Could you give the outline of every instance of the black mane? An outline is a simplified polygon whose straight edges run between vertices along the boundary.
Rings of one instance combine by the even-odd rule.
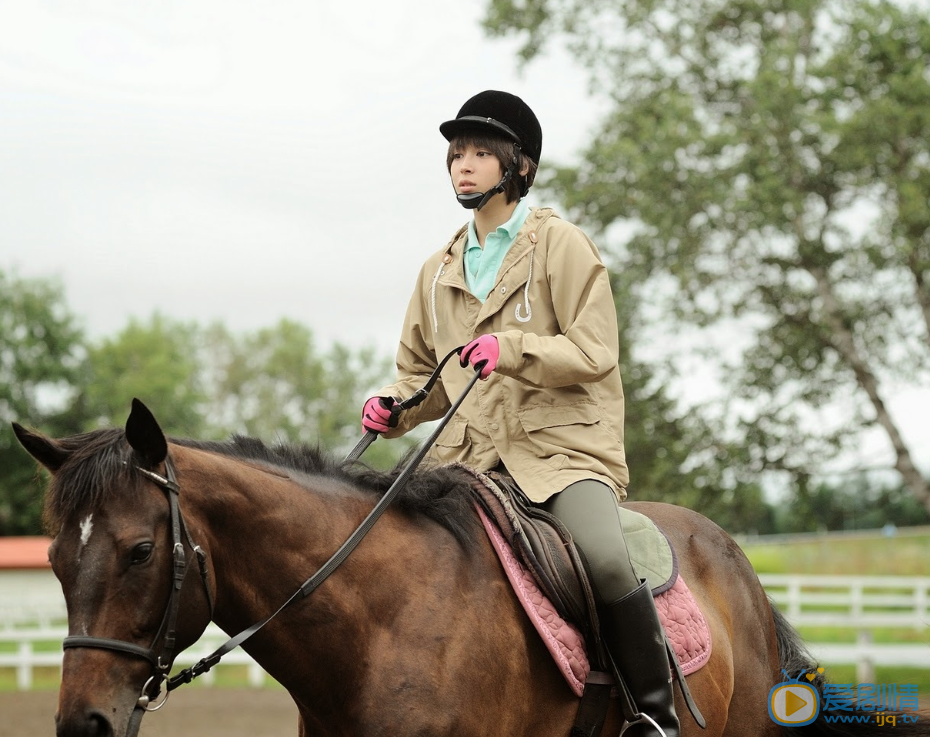
[[[235,435],[228,441],[200,441],[188,439],[171,439],[176,444],[241,459],[342,481],[381,497],[386,492],[403,469],[407,459],[403,459],[389,472],[377,471],[359,462],[347,463],[334,457],[315,446],[295,443],[280,443],[270,446],[253,437]],[[462,543],[471,540],[481,530],[472,503],[469,482],[462,471],[442,466],[430,465],[425,462],[409,477],[395,502],[398,507],[410,513],[421,514],[445,527]]]
[[[106,429],[55,441],[73,454],[53,479],[45,501],[46,527],[55,532],[65,518],[83,511],[97,509],[117,489],[133,488],[131,482],[139,476],[131,450],[121,429]],[[359,462],[346,463],[315,447],[304,444],[280,443],[270,446],[255,438],[234,435],[229,441],[205,441],[171,437],[172,443],[229,457],[341,481],[379,497],[388,490],[405,465],[403,460],[391,471],[383,472],[372,469]],[[465,543],[481,532],[471,501],[468,478],[461,471],[441,466],[430,466],[424,463],[406,482],[395,503],[409,514],[421,514],[448,529],[460,542]]]

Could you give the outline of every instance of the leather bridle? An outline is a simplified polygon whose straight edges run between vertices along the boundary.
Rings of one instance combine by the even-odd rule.
[[[196,556],[212,619],[214,604],[210,588],[206,554],[201,547],[194,543],[180,511],[178,499],[180,490],[170,456],[165,457],[165,477],[146,469],[135,467],[138,471],[165,491],[169,506],[173,553],[173,561],[169,597],[164,616],[151,646],[147,648],[133,643],[111,638],[91,636],[67,636],[63,642],[63,648],[95,648],[120,652],[148,660],[152,667],[151,675],[143,686],[133,714],[137,728],[143,712],[156,710],[165,704],[167,697],[155,706],[150,703],[158,696],[176,655],[177,623],[181,593],[187,570],[187,558],[184,546],[184,539]],[[160,641],[160,650],[155,649]],[[131,729],[128,734],[135,735]]]
[[[174,560],[168,605],[158,632],[149,648],[116,639],[88,636],[69,636],[64,639],[63,648],[96,648],[116,651],[147,659],[152,665],[152,674],[143,686],[127,728],[126,737],[136,737],[145,711],[155,711],[165,704],[171,691],[208,671],[220,661],[222,657],[256,633],[287,607],[311,594],[339,567],[366,535],[403,487],[479,378],[484,364],[479,361],[467,386],[395,479],[391,486],[350,536],[318,571],[301,585],[287,601],[269,616],[236,635],[214,652],[171,678],[166,678],[176,654],[176,625],[181,592],[187,568],[182,533],[198,559],[201,576],[208,600],[212,620],[214,604],[209,584],[206,553],[193,542],[179,509],[178,499],[180,490],[170,456],[165,457],[165,477],[137,466],[136,470],[155,483],[166,493],[170,509]],[[461,353],[462,345],[446,354],[425,385],[407,400],[396,404],[394,412],[406,409],[421,403],[437,380],[442,369],[450,358]],[[355,461],[379,434],[369,431],[359,442],[345,461]],[[154,706],[150,704],[159,694],[164,683],[167,697]],[[161,651],[156,653],[155,646],[162,639]]]

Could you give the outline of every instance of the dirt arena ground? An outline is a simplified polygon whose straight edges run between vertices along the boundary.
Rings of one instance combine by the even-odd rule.
[[[171,695],[169,703],[160,711],[145,715],[139,737],[164,737],[182,735],[193,737],[297,737],[297,711],[287,693],[280,689],[182,688]],[[50,691],[19,693],[0,693],[0,737],[33,737],[54,736],[54,716],[57,692]],[[920,707],[930,712],[930,699],[921,698]]]
[[[155,737],[183,735],[194,737],[297,737],[297,715],[296,708],[287,693],[279,689],[188,688],[178,690],[171,695],[169,702],[161,711],[145,715],[139,737]],[[53,737],[55,733],[54,720],[57,691],[36,691],[20,693],[0,693],[0,737]]]

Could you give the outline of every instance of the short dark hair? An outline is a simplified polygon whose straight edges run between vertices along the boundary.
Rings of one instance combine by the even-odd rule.
[[[446,161],[447,170],[451,170],[454,153],[470,145],[476,148],[488,150],[500,161],[503,172],[513,159],[515,147],[514,141],[501,137],[488,135],[474,134],[469,134],[454,137],[449,144]],[[517,164],[515,174],[505,185],[504,194],[508,203],[519,200],[529,189],[534,182],[538,167],[536,163],[521,151],[517,155]],[[520,176],[520,171],[528,167],[528,173],[524,176]]]

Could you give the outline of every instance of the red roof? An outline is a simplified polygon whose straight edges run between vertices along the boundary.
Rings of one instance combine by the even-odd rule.
[[[49,568],[48,555],[48,548],[52,539],[45,537],[0,537],[0,569],[30,569]]]

